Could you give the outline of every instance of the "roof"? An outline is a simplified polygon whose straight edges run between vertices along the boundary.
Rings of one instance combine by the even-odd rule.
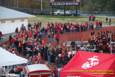
[[[34,16],[32,15],[18,11],[4,7],[0,6],[0,19],[9,19],[22,18],[26,18]]]
[[[0,67],[5,66],[9,66],[13,65],[24,64],[28,62],[28,60],[26,59],[11,53],[5,49],[4,49],[0,47]]]
[[[50,71],[50,69],[44,64],[35,64],[31,65],[29,65],[25,68],[29,71],[28,72],[38,71],[42,71],[45,70],[46,71]]]

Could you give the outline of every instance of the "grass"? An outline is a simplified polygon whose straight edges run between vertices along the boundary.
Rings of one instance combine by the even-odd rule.
[[[37,15],[36,17],[29,19],[29,22],[32,23],[36,23],[40,21],[41,22],[43,23],[41,24],[45,26],[48,22],[55,22],[53,23],[59,22],[63,23],[70,22],[76,23],[77,22],[82,23],[83,22],[87,22],[88,21],[88,17],[86,16],[51,16],[41,15]],[[104,16],[96,16],[96,20],[100,20],[101,21],[105,24],[106,24],[105,18],[107,17]],[[112,24],[113,22],[115,25],[115,18],[113,18],[112,20]]]

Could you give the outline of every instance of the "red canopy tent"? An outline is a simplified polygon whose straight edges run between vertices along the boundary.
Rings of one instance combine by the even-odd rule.
[[[60,73],[60,77],[115,77],[115,55],[113,54],[96,53],[95,52],[79,51],[78,51],[76,55],[72,58],[68,64],[63,67]]]

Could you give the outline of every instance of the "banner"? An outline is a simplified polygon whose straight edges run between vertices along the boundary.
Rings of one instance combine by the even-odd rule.
[[[72,58],[68,64],[63,67],[60,73],[60,77],[115,77],[115,55],[113,54],[114,55],[110,54],[98,53],[83,51],[78,51],[80,52],[76,52],[78,53]]]

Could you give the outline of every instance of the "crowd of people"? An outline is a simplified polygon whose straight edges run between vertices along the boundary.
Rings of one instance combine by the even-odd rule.
[[[60,67],[63,67],[63,65],[67,64],[69,60],[73,57],[77,50],[83,49],[81,48],[85,45],[81,45],[81,47],[78,47],[74,41],[72,41],[70,47],[65,46],[61,44],[60,43],[60,35],[65,33],[68,32],[79,32],[91,30],[98,29],[102,28],[102,21],[95,21],[95,16],[91,17],[89,17],[89,22],[81,23],[48,23],[47,26],[43,27],[41,22],[35,23],[34,25],[30,24],[28,24],[28,28],[26,28],[23,24],[21,28],[21,29],[16,28],[15,32],[14,34],[9,36],[9,38],[7,46],[3,46],[11,52],[11,53],[19,55],[28,59],[29,60],[28,64],[45,63],[47,63],[51,65],[53,64],[54,65],[53,72],[56,75],[53,77],[57,77],[56,69]],[[89,45],[91,46],[95,46],[96,48],[95,52],[99,52],[100,51],[110,53],[112,49],[110,45],[112,32],[98,32],[100,33],[91,32],[91,38],[88,42]],[[49,39],[44,39],[47,37]],[[56,45],[52,44],[55,43]]]
[[[98,32],[97,34],[94,32],[91,33],[92,37],[91,40],[89,40],[90,45],[92,45],[96,46],[96,51],[94,52],[100,52],[107,53],[111,53],[115,51],[112,50],[112,46],[115,46],[110,43],[113,41],[112,36],[114,33],[115,32],[106,31],[104,32]]]

